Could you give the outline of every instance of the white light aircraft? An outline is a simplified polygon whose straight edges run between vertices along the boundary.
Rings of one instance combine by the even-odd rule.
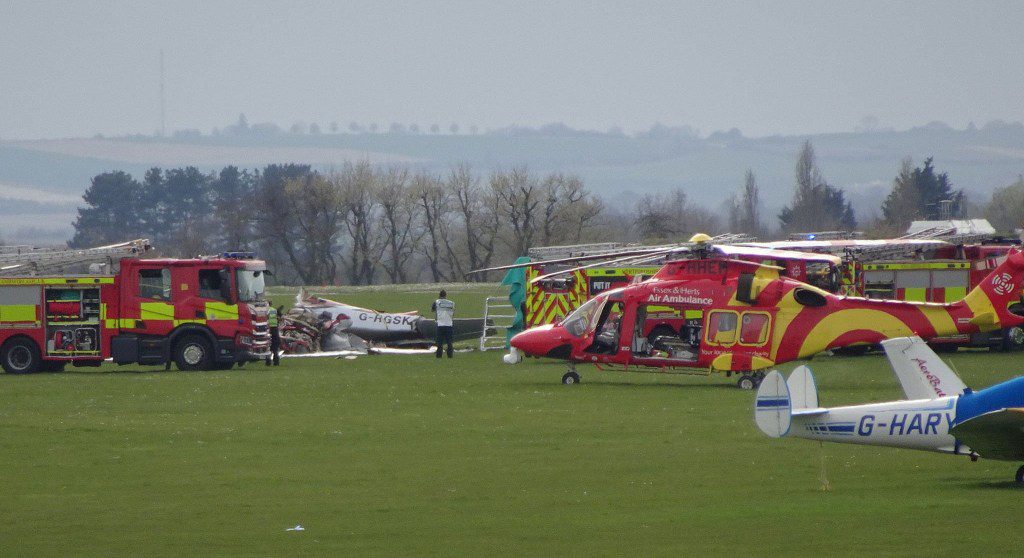
[[[1018,377],[975,392],[965,386],[958,376],[918,337],[889,339],[881,343],[908,400],[829,408],[820,407],[814,378],[808,366],[797,367],[786,381],[777,370],[768,374],[759,387],[755,402],[755,421],[759,428],[770,437],[790,436],[823,441],[908,448],[969,456],[973,462],[979,458],[1016,461],[1024,461],[1024,377]],[[1024,465],[1016,472],[1016,480],[1024,484]]]

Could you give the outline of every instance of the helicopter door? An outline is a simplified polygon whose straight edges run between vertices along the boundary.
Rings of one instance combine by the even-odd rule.
[[[601,354],[610,355],[618,352],[619,341],[623,312],[623,301],[609,301],[602,310],[595,328],[593,342],[584,352],[595,354]]]
[[[703,308],[691,305],[662,303],[660,304],[638,305],[633,334],[633,356],[637,361],[649,359],[664,366],[669,361],[691,364],[697,361],[700,349]]]

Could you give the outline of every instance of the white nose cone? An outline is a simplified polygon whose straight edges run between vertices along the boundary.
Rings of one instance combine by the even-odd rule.
[[[762,381],[757,392],[755,400],[755,421],[758,427],[766,434],[771,437],[776,438],[783,436],[788,433],[791,423],[791,403],[789,390],[783,376],[777,371],[772,371]]]
[[[521,355],[517,349],[513,347],[508,354],[503,356],[503,362],[507,364],[516,364],[521,361],[522,358]]]

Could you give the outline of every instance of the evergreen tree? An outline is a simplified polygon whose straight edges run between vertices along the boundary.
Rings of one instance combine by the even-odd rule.
[[[822,231],[829,230],[853,230],[857,226],[851,204],[846,200],[842,190],[831,185],[826,182],[817,166],[813,148],[809,141],[805,141],[796,168],[796,188],[792,204],[783,208],[778,217],[784,232]]]
[[[888,234],[903,234],[913,220],[934,220],[963,217],[964,212],[962,191],[952,189],[947,173],[936,173],[933,164],[933,160],[930,156],[924,162],[924,166],[913,168],[911,158],[904,159],[898,174],[894,180],[892,190],[882,205],[883,225]]]
[[[78,215],[73,225],[75,233],[68,246],[81,248],[114,243],[145,236],[145,225],[142,221],[140,207],[142,203],[142,186],[127,173],[120,171],[100,174],[93,178],[90,186],[82,196],[87,207],[78,209]]]

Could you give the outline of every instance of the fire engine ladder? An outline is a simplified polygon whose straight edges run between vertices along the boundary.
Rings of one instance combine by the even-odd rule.
[[[29,275],[37,275],[43,273],[60,273],[69,266],[97,263],[113,264],[115,260],[125,257],[139,256],[151,247],[147,238],[110,245],[85,249],[79,249],[24,246],[8,246],[0,247],[0,276]]]
[[[597,255],[608,253],[614,253],[627,248],[639,247],[636,244],[630,244],[609,242],[607,243],[600,243],[538,247],[530,248],[527,253],[530,258],[539,260],[560,259]]]
[[[955,245],[959,245],[979,243],[992,239],[992,235],[978,232],[973,232],[955,233],[955,229],[935,227],[930,229],[926,229],[912,235],[908,235],[901,238],[915,238],[940,240]]]
[[[515,310],[506,297],[487,297],[485,301],[484,318],[484,327],[480,339],[480,352],[494,349],[504,349],[506,345],[506,330],[511,327],[515,317]]]

